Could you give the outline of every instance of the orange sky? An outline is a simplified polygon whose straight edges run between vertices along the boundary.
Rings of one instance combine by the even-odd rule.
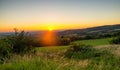
[[[45,1],[39,0],[28,0],[22,1],[24,0],[18,1],[19,0],[14,0],[8,1],[4,0],[0,2],[0,23],[0,32],[6,32],[13,31],[13,28],[16,28],[20,30],[25,30],[29,31],[38,30],[47,30],[51,29],[55,30],[68,29],[78,29],[90,27],[106,25],[120,24],[120,0],[99,0],[69,0],[71,1],[63,0],[49,0]]]
[[[107,25],[112,25],[120,23],[119,21],[108,21],[110,22],[106,21],[107,22],[103,21],[98,21],[100,22],[93,21],[95,22],[72,22],[58,23],[59,22],[51,23],[27,23],[15,25],[16,24],[10,24],[6,25],[2,24],[0,26],[0,32],[6,32],[13,31],[13,28],[16,28],[20,30],[32,31],[37,30],[49,30],[50,29],[55,30],[59,30],[63,29],[61,30],[70,29],[80,29],[85,28],[98,26]]]

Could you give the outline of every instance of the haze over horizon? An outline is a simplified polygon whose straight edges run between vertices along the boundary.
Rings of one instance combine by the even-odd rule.
[[[13,28],[17,28],[21,30],[33,31],[36,30],[52,30],[77,29],[92,27],[97,26],[107,25],[120,24],[120,0],[0,0],[0,21],[0,32],[13,31]]]

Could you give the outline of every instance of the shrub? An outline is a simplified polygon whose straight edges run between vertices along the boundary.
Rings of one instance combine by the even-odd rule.
[[[87,45],[79,43],[74,43],[76,44],[71,44],[71,45],[69,50],[73,52],[78,52],[82,53],[92,50],[92,46],[91,45]]]
[[[70,48],[66,51],[65,56],[68,58],[81,59],[86,59],[94,57],[99,57],[101,54],[101,52],[100,52],[92,47],[93,46],[83,44],[75,43],[77,44],[72,44]]]
[[[62,37],[64,36],[60,37],[60,39],[58,36],[57,40],[57,44],[55,44],[59,46],[64,45],[69,45],[71,41],[72,40],[68,37]]]
[[[116,38],[115,38],[110,41],[111,44],[120,44],[120,36]]]
[[[5,58],[9,58],[12,52],[12,50],[11,52],[12,46],[10,44],[0,41],[0,62],[5,60],[3,59]]]
[[[19,32],[16,30],[15,29],[15,33],[12,35],[10,35],[4,38],[4,42],[10,44],[12,47],[12,52],[15,53],[26,53],[31,51],[35,48],[33,46],[35,45],[35,41],[34,40],[28,33],[23,31]]]

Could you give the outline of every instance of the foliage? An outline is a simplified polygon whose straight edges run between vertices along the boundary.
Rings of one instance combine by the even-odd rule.
[[[111,44],[120,44],[120,36],[119,36],[115,38],[110,41]]]
[[[86,59],[86,58],[90,58],[94,56],[96,57],[98,55],[99,52],[96,52],[96,50],[91,46],[90,45],[85,45],[85,44],[75,43],[71,45],[71,47],[66,51],[66,53],[65,53],[66,57],[68,57],[68,58],[75,58],[75,59]],[[96,53],[95,52],[96,52]],[[78,55],[79,55],[79,56]]]
[[[24,53],[29,52],[33,50],[36,42],[35,41],[28,33],[23,31],[19,32],[16,30],[15,29],[15,33],[6,37],[3,38],[3,40],[6,44],[7,43],[12,46],[12,52],[15,53],[19,53],[17,54],[21,53]]]
[[[4,58],[9,58],[11,56],[12,50],[11,52],[12,46],[10,44],[0,41],[0,62],[4,61]]]
[[[62,46],[69,45],[71,41],[72,40],[68,37],[60,36],[62,37],[57,37],[56,39],[57,41],[55,45],[53,46]]]
[[[70,40],[69,38],[61,38],[58,43],[58,45],[69,45],[71,41]]]
[[[71,44],[71,46],[69,50],[75,52],[79,52],[83,53],[91,50],[92,48],[91,49],[92,46],[79,43],[75,43]]]
[[[102,52],[104,53],[98,56],[97,54],[97,57],[93,56],[90,58],[76,60],[74,59],[69,59],[65,57],[64,57],[60,55],[64,55],[63,50],[69,49],[68,48],[70,47],[64,48],[62,51],[61,48],[59,46],[58,47],[54,47],[50,48],[51,47],[39,47],[39,51],[41,49],[43,52],[40,51],[35,55],[25,55],[24,57],[22,56],[17,55],[17,57],[15,54],[13,58],[9,59],[9,63],[0,64],[0,69],[3,70],[97,70],[95,69],[102,70],[118,70],[120,69],[119,65],[120,61],[120,57],[116,56],[115,56],[110,53],[113,53],[108,51],[113,51],[114,53],[116,49],[113,45],[112,49],[107,49],[111,47],[109,45],[106,49],[102,48],[104,49],[99,49],[96,51]],[[54,48],[58,49],[56,51],[56,52],[51,51],[52,48]],[[50,50],[49,52],[45,52],[42,50],[45,50],[42,48],[46,48],[45,49],[46,50]],[[80,54],[75,55],[77,56],[81,56],[82,57],[84,53]],[[52,58],[50,57],[47,56],[52,56]],[[91,51],[92,52],[95,50]],[[98,48],[100,48],[99,46]]]

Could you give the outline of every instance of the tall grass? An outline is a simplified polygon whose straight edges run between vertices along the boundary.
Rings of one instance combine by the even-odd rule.
[[[23,56],[17,55],[13,55],[13,57],[11,59],[7,60],[6,61],[4,64],[0,64],[0,70],[118,70],[120,69],[119,65],[120,67],[120,57],[113,54],[111,51],[117,51],[120,46],[119,46],[114,47],[113,45],[112,49],[108,49],[110,48],[109,46],[106,48],[101,48],[99,49],[91,47],[87,48],[88,49],[95,49],[93,50],[79,52],[77,51],[74,52],[73,50],[69,51],[65,51],[65,50],[69,50],[69,48],[62,49],[55,51],[52,52],[49,47],[48,50],[49,51],[44,52],[39,50],[36,54],[32,54],[28,55],[27,54]],[[68,58],[65,54],[69,52],[74,53],[76,53],[71,55],[75,57]],[[41,49],[40,47],[39,49]],[[46,49],[47,51],[47,48]],[[78,58],[79,57],[81,58]]]

